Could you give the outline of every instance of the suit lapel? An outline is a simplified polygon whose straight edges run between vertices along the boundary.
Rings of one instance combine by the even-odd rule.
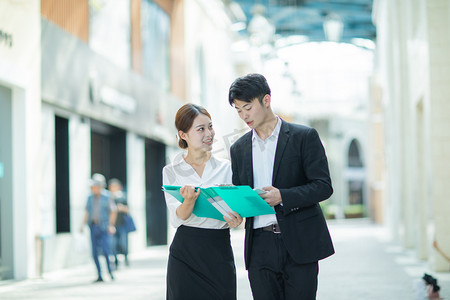
[[[253,180],[253,172],[252,151],[252,133],[250,132],[245,138],[243,147],[244,167],[245,171],[247,174],[248,185],[249,185],[253,188],[254,183]]]
[[[284,121],[282,119],[282,122],[278,138],[275,156],[274,166],[272,180],[272,185],[275,186],[275,184],[278,173],[279,166],[286,146],[289,138],[289,129],[288,124]]]

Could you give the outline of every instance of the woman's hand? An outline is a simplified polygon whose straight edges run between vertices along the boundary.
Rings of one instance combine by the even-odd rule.
[[[230,228],[234,228],[239,226],[242,223],[243,219],[240,215],[235,212],[232,212],[227,215],[229,216],[224,216],[225,221],[227,222],[230,227]]]
[[[177,208],[176,213],[179,218],[183,220],[187,219],[191,216],[196,200],[198,197],[200,193],[200,188],[197,188],[197,192],[194,186],[186,185],[180,189],[180,193],[181,195],[184,199],[183,203]]]
[[[124,213],[128,213],[129,210],[127,205],[121,204],[123,203],[118,203],[117,206],[117,211],[120,212]]]
[[[180,189],[180,193],[183,198],[184,198],[184,202],[186,202],[194,204],[200,193],[200,188],[196,189],[198,190],[196,191],[194,186],[189,185],[185,185]]]

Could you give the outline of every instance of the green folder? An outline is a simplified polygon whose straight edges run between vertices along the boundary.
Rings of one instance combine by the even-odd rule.
[[[250,186],[216,186],[218,187],[200,188],[200,194],[196,201],[193,211],[193,214],[199,217],[206,217],[224,221],[223,215],[224,215],[231,211],[235,211],[242,217],[251,217],[271,214],[275,214],[274,209],[267,204]],[[184,200],[180,193],[180,186],[163,185],[161,190],[175,197],[178,201],[183,202]]]

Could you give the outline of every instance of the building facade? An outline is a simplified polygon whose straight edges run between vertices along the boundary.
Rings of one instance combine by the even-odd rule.
[[[174,119],[177,110],[184,102],[193,102],[209,107],[217,128],[237,125],[237,117],[230,106],[227,113],[219,113],[227,104],[226,92],[235,75],[230,51],[226,46],[232,37],[228,17],[220,8],[221,1],[165,0],[122,0],[111,3],[107,1],[70,0],[8,1],[0,3],[0,201],[0,279],[20,279],[38,276],[44,272],[88,262],[91,258],[88,250],[80,246],[80,241],[88,242],[88,232],[79,233],[86,201],[89,194],[89,179],[94,172],[103,173],[107,179],[116,178],[121,180],[127,193],[130,210],[138,230],[130,235],[129,244],[132,253],[150,246],[167,244],[171,237],[161,185],[162,168],[178,152]],[[228,152],[221,141],[229,129],[225,129],[217,138],[216,152],[226,157]],[[196,39],[196,34],[204,38],[218,36],[214,46]],[[205,4],[223,21],[216,26],[210,10],[205,10]],[[220,63],[211,65],[213,51],[222,57]]]
[[[39,194],[39,165],[40,132],[35,130],[40,126],[41,117],[38,113],[41,109],[40,92],[41,88],[40,83],[40,13],[39,1],[1,1],[0,6],[0,279],[24,278],[34,273],[36,261],[35,253],[36,245],[35,232],[37,203],[36,199]]]
[[[376,72],[374,76],[374,110],[373,127],[378,136],[385,136],[385,142],[379,142],[378,145],[385,144],[385,154],[384,176],[377,178],[382,180],[382,184],[377,183],[374,189],[383,194],[385,223],[389,225],[393,237],[398,240],[407,248],[414,249],[418,258],[428,261],[434,271],[449,271],[449,264],[436,249],[450,254],[450,206],[447,189],[450,176],[450,135],[447,129],[450,124],[450,102],[448,101],[450,72],[450,3],[444,0],[428,1],[423,0],[407,1],[380,1],[375,1],[374,18],[377,28]],[[384,123],[384,132],[380,135],[380,118]]]

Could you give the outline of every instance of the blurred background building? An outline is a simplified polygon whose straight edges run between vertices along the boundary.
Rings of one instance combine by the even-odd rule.
[[[450,57],[450,3],[445,0],[425,1],[349,0],[329,1],[307,0],[88,0],[5,0],[0,2],[0,279],[36,277],[43,272],[85,263],[91,259],[89,253],[78,250],[76,237],[89,191],[88,180],[96,172],[123,182],[138,231],[130,235],[130,252],[137,252],[147,247],[169,243],[174,231],[168,226],[164,196],[161,190],[161,169],[179,153],[173,116],[184,102],[202,104],[211,113],[216,130],[215,154],[227,158],[230,145],[247,130],[227,100],[229,84],[238,76],[257,71],[266,76],[272,89],[273,109],[285,120],[312,126],[318,130],[327,152],[335,193],[322,207],[328,218],[366,217],[389,227],[393,237],[439,271],[449,271],[448,263],[432,247],[433,241],[450,254],[450,208],[445,189],[450,173],[450,137],[446,130],[450,108],[447,101]]]
[[[371,157],[374,162],[380,159],[380,149],[384,150],[385,170],[372,173],[374,182],[383,177],[384,186],[383,221],[390,226],[393,237],[399,240],[405,247],[414,249],[419,258],[428,261],[433,269],[440,271],[449,271],[449,263],[431,247],[434,240],[440,249],[446,253],[450,253],[450,203],[448,199],[448,183],[450,179],[450,134],[447,129],[450,121],[449,83],[450,77],[450,1],[433,1],[418,0],[395,2],[380,0],[375,2],[374,11],[374,19],[378,32],[376,56],[376,66],[373,77],[372,128],[374,146],[382,142],[381,132],[384,133],[384,147],[374,151]],[[371,193],[379,193],[378,184],[371,187]]]

